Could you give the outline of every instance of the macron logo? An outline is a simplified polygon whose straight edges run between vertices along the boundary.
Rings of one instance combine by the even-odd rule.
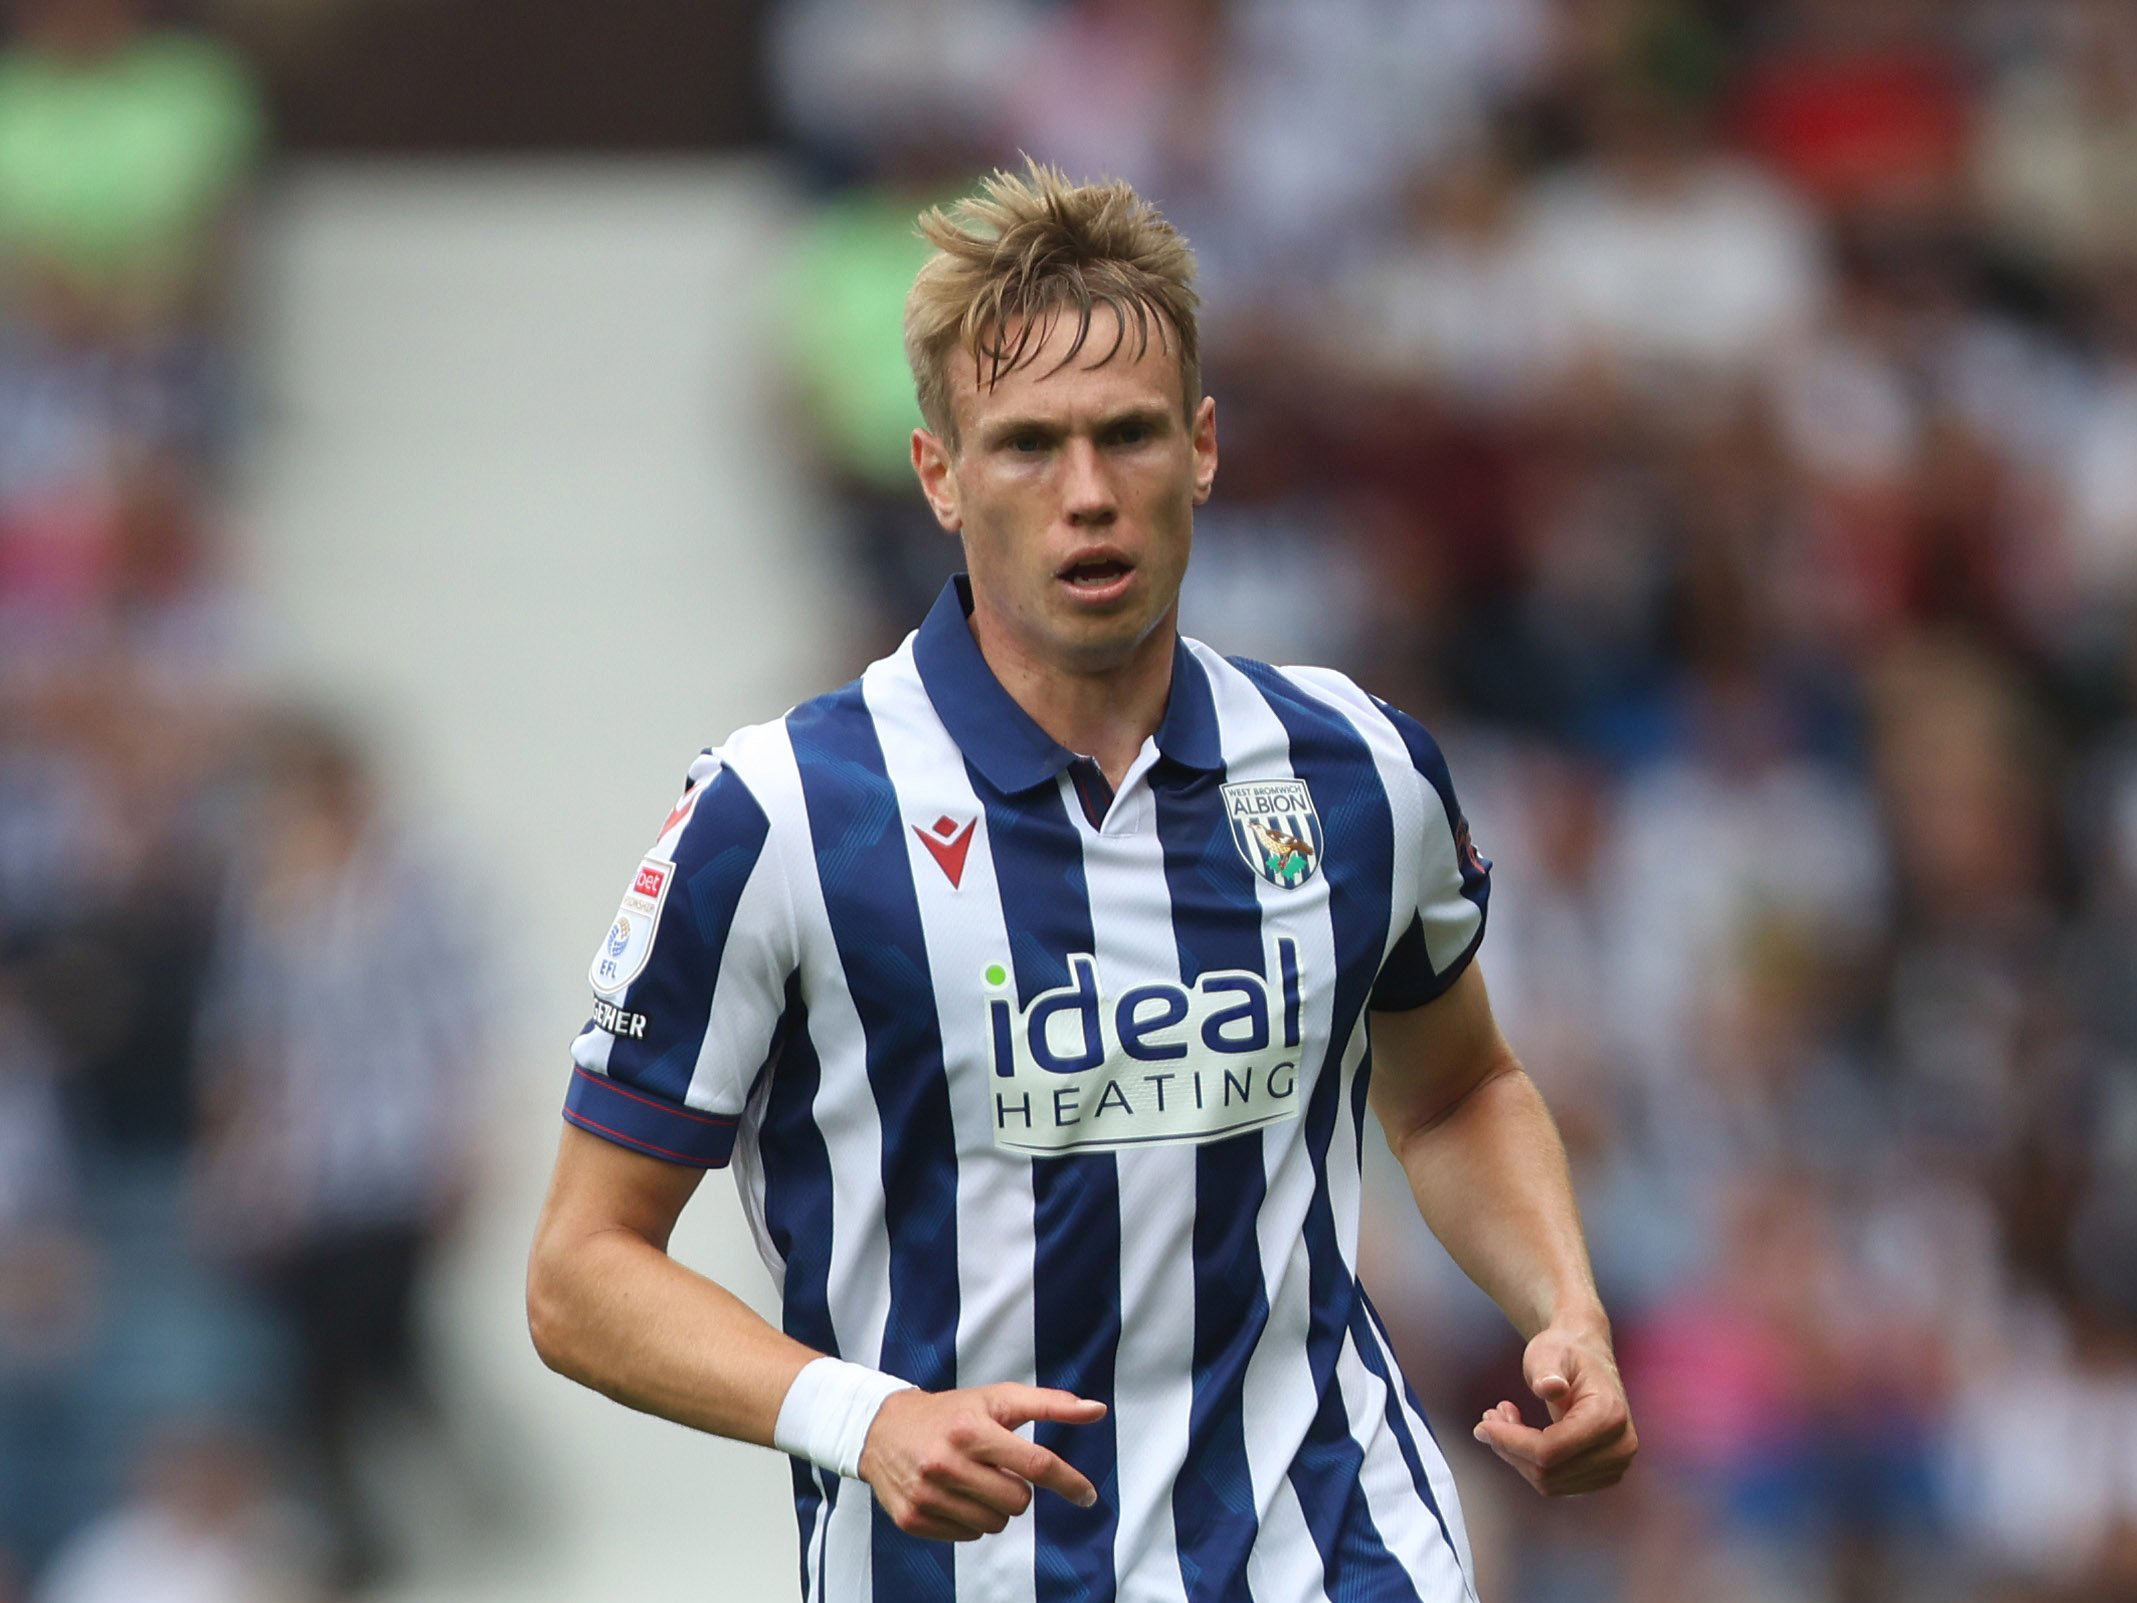
[[[664,822],[660,832],[660,836],[665,836],[680,821],[687,817],[693,809],[701,793],[693,785],[687,788],[683,797]]]
[[[959,824],[947,815],[942,815],[931,826],[912,825],[913,832],[927,849],[954,888],[959,887],[977,817]]]

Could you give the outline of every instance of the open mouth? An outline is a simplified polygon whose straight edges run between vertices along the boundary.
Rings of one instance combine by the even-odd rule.
[[[1133,571],[1133,565],[1121,558],[1109,556],[1093,556],[1076,561],[1061,569],[1057,576],[1077,590],[1098,593],[1114,588]]]

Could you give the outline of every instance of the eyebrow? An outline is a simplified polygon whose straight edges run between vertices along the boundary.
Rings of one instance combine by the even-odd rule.
[[[983,442],[992,446],[1025,433],[1053,437],[1064,431],[1060,421],[1033,417],[1009,417],[994,421],[980,432]],[[1105,414],[1096,420],[1093,431],[1101,434],[1126,425],[1137,425],[1154,429],[1166,427],[1175,416],[1170,408],[1157,405],[1138,405]]]

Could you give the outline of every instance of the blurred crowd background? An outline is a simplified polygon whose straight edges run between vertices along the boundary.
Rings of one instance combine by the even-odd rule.
[[[889,641],[911,625],[954,557],[909,490],[897,306],[922,252],[909,217],[1014,151],[1133,181],[1190,235],[1204,268],[1204,361],[1224,449],[1219,494],[1200,517],[1183,626],[1234,652],[1341,664],[1436,727],[1499,885],[1484,965],[1504,1021],[1565,1124],[1646,1447],[1621,1493],[1546,1512],[1509,1475],[1465,1474],[1485,1571],[1505,1600],[2099,1600],[2137,1598],[2137,656],[2137,9],[2125,1],[1213,0],[806,0],[775,13],[770,62],[798,167],[821,192],[792,276],[793,371]],[[1517,1344],[1424,1239],[1397,1180],[1382,1176],[1367,1277],[1459,1459],[1467,1420],[1520,1388]]]
[[[449,1088],[479,1063],[483,955],[454,947],[445,876],[387,817],[364,742],[338,712],[283,699],[248,666],[251,598],[223,540],[224,478],[247,428],[240,325],[246,210],[268,148],[262,89],[241,52],[132,0],[21,0],[0,50],[0,1598],[55,1603],[249,1603],[339,1595],[386,1572],[393,1550],[358,1463],[359,1421],[382,1405],[424,1422],[436,1415],[413,1319],[420,1268],[461,1201],[471,1156]]]
[[[423,1274],[477,1182],[473,1141],[445,1078],[478,1064],[490,953],[454,938],[450,874],[401,822],[360,728],[263,683],[246,651],[258,599],[222,534],[224,476],[247,442],[246,220],[281,125],[305,148],[568,148],[733,149],[774,163],[795,203],[768,340],[781,413],[830,510],[822,553],[873,622],[847,667],[903,636],[956,562],[910,485],[899,307],[922,252],[911,217],[1019,153],[1135,183],[1187,232],[1203,263],[1205,368],[1224,447],[1182,621],[1229,652],[1341,665],[1436,728],[1499,886],[1484,963],[1501,1015],[1565,1126],[1646,1447],[1634,1477],[1608,1498],[1544,1506],[1447,1430],[1493,1603],[2112,1603],[2137,1591],[2137,5],[2110,0],[830,0],[698,9],[728,31],[666,59],[668,95],[623,95],[582,52],[589,92],[543,124],[522,99],[433,100],[390,42],[428,29],[430,62],[512,24],[475,5],[158,8],[131,0],[19,0],[0,48],[0,1600],[219,1603],[354,1596],[394,1576],[398,1553],[364,1424],[386,1411],[449,1457],[459,1450],[417,1332]],[[1388,1169],[1367,1226],[1368,1279],[1434,1417],[1460,1423],[1519,1388],[1518,1343],[1432,1246]],[[453,1473],[472,1526],[515,1517],[495,1465]]]

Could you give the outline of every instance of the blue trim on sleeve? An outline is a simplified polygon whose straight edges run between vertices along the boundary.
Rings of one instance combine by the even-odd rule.
[[[726,1166],[733,1150],[738,1122],[735,1118],[707,1114],[620,1084],[576,1066],[562,1111],[567,1121],[610,1142],[673,1163],[706,1169]]]
[[[1375,1011],[1400,1012],[1425,1005],[1445,994],[1469,967],[1481,946],[1488,923],[1492,864],[1476,851],[1442,751],[1436,739],[1412,717],[1375,696],[1373,702],[1403,742],[1415,771],[1429,784],[1438,799],[1454,842],[1461,896],[1478,909],[1478,927],[1462,951],[1439,972],[1434,972],[1424,938],[1422,909],[1412,919],[1389,952],[1368,1004]]]
[[[675,1106],[692,1084],[708,1029],[717,1011],[722,965],[740,902],[766,848],[771,826],[765,810],[740,776],[724,767],[710,780],[672,849],[675,877],[643,972],[620,994],[596,993],[649,1020],[645,1038],[615,1037],[605,1065],[609,1074]]]
[[[1402,739],[1416,771],[1430,784],[1440,800],[1449,828],[1455,835],[1463,895],[1482,910],[1488,907],[1491,861],[1477,853],[1471,841],[1468,823],[1459,802],[1446,758],[1435,737],[1413,717],[1375,696],[1374,703]]]
[[[1446,993],[1470,966],[1482,944],[1488,922],[1488,905],[1480,900],[1478,929],[1462,952],[1442,971],[1434,975],[1424,945],[1421,915],[1415,917],[1390,952],[1368,1002],[1372,1011],[1403,1012],[1428,1004]]]

